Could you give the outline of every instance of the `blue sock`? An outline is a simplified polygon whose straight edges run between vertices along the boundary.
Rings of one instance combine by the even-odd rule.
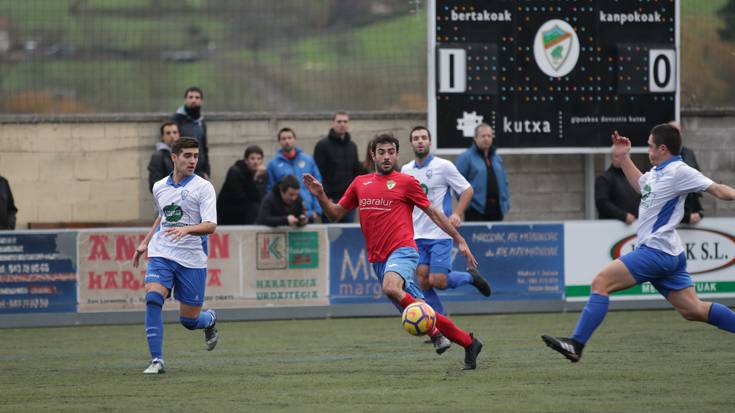
[[[712,303],[707,320],[708,323],[728,332],[735,333],[735,312],[723,305],[718,303]]]
[[[472,276],[468,272],[458,271],[450,271],[447,278],[447,282],[448,288],[454,289],[459,287],[463,285],[470,284],[472,281]]]
[[[194,318],[180,317],[180,321],[183,326],[190,330],[203,329],[213,325],[214,319],[211,313],[207,311],[203,311],[199,313],[198,318]]]
[[[423,291],[424,297],[427,303],[433,308],[435,312],[443,315],[445,314],[443,305],[441,301],[434,288],[429,288],[429,290]]]
[[[609,297],[594,293],[589,298],[581,314],[573,334],[571,338],[579,343],[586,344],[589,339],[595,330],[602,322],[608,310],[609,302]]]
[[[148,292],[145,297],[146,299],[146,315],[145,319],[146,333],[149,349],[152,359],[162,358],[163,326],[162,308],[164,303],[164,298],[159,292]]]

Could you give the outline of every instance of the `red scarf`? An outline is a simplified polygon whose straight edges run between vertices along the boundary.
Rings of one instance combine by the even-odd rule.
[[[282,150],[282,153],[287,159],[292,160],[297,156],[297,152],[295,148],[290,151],[291,152],[287,152],[284,150]]]

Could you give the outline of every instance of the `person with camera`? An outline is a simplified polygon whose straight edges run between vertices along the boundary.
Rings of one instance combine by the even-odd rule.
[[[301,184],[294,175],[286,175],[277,183],[277,190],[270,191],[263,200],[261,205],[256,223],[260,225],[274,226],[290,226],[294,227],[307,225],[308,221],[304,206],[303,200],[300,194]]]

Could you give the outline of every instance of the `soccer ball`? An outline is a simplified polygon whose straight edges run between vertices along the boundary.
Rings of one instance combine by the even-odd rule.
[[[417,336],[425,335],[433,329],[436,323],[436,316],[434,310],[427,304],[423,302],[415,302],[405,308],[402,315],[402,326],[410,334]]]

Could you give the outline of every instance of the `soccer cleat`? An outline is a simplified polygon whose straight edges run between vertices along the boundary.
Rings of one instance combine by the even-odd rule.
[[[451,341],[447,338],[441,333],[438,333],[430,338],[437,354],[442,354],[448,350],[451,346]]]
[[[212,351],[216,346],[219,338],[219,334],[216,325],[216,315],[215,310],[209,309],[205,310],[212,315],[213,319],[213,323],[208,327],[204,329],[205,336],[205,340],[207,351]]]
[[[585,345],[569,338],[559,338],[546,335],[540,336],[547,346],[555,350],[572,362],[578,362],[581,358],[584,346]]]
[[[148,368],[145,369],[143,373],[148,375],[161,374],[165,373],[164,363],[162,359],[153,359],[151,363]]]
[[[472,277],[472,281],[471,284],[483,295],[487,297],[491,295],[491,289],[490,285],[486,279],[480,274],[476,268],[468,268],[467,271]]]
[[[479,340],[474,337],[473,333],[469,333],[472,338],[472,342],[465,350],[465,360],[463,370],[472,370],[476,368],[476,361],[477,357],[482,350],[483,344]]]

